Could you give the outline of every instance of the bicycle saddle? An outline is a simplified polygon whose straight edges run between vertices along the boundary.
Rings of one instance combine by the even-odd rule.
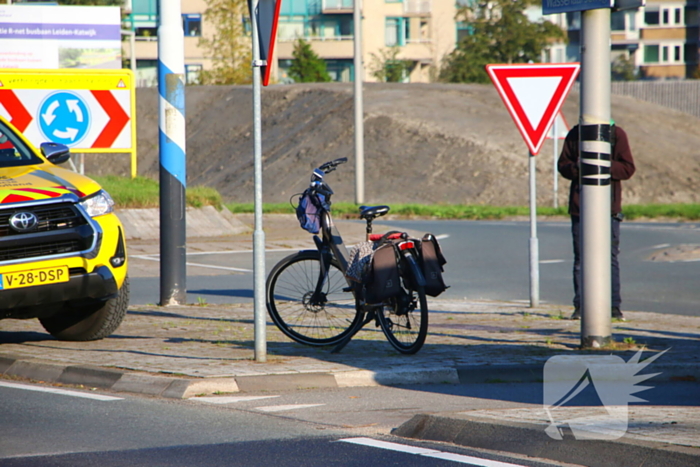
[[[390,207],[385,205],[378,206],[359,206],[360,212],[360,219],[373,219],[384,215],[390,211]]]

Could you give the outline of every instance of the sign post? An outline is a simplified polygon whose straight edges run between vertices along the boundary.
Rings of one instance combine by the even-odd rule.
[[[261,105],[261,80],[263,85],[268,85],[272,66],[271,62],[274,49],[281,0],[248,0],[251,20],[252,43],[253,101],[254,151],[254,232],[253,236],[254,276],[254,307],[255,361],[260,362],[266,362],[266,313],[265,290],[265,234],[263,229],[262,164]]]
[[[530,271],[530,307],[539,306],[539,258],[536,216],[536,173],[535,158],[543,143],[547,132],[560,109],[579,71],[579,63],[569,63],[567,64],[553,64],[487,65],[486,70],[527,145],[529,150],[530,221],[529,259]]]

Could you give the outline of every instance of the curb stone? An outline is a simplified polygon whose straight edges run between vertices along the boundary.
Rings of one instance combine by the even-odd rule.
[[[602,467],[640,465],[675,467],[684,467],[700,464],[700,449],[658,442],[642,441],[625,436],[614,441],[592,440],[577,440],[566,434],[563,440],[554,440],[547,435],[544,430],[545,425],[510,422],[506,423],[498,420],[476,420],[469,417],[468,413],[444,414],[419,414],[392,431],[394,435],[406,438],[444,442],[475,448],[503,451],[505,446],[507,451],[512,453],[593,467]]]
[[[515,382],[542,382],[542,365],[505,365],[432,368],[428,369],[379,371],[363,370],[328,372],[286,373],[251,375],[214,378],[192,378],[174,377],[117,370],[92,366],[70,365],[60,365],[42,362],[35,359],[25,360],[8,355],[0,354],[0,374],[43,382],[82,385],[120,392],[126,392],[181,399],[202,395],[221,393],[251,392],[263,390],[272,391],[283,391],[313,388],[335,388],[432,384],[473,384]],[[656,381],[700,380],[700,364],[673,364],[667,365],[656,364],[653,369],[661,374]]]

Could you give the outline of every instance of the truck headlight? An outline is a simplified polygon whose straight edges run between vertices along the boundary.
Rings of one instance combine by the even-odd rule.
[[[114,202],[110,195],[105,190],[100,190],[94,195],[80,202],[80,204],[90,217],[94,217],[112,213],[114,210]]]

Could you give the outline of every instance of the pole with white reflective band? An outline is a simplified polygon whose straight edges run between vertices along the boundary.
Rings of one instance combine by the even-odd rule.
[[[582,299],[581,344],[583,348],[598,348],[611,342],[611,178],[610,111],[611,80],[610,73],[610,8],[582,11],[582,57],[579,154],[581,233]]]
[[[159,128],[160,192],[160,302],[163,306],[186,303],[186,230],[185,207],[186,172],[185,99],[184,46],[180,1],[159,0],[158,52]]]

